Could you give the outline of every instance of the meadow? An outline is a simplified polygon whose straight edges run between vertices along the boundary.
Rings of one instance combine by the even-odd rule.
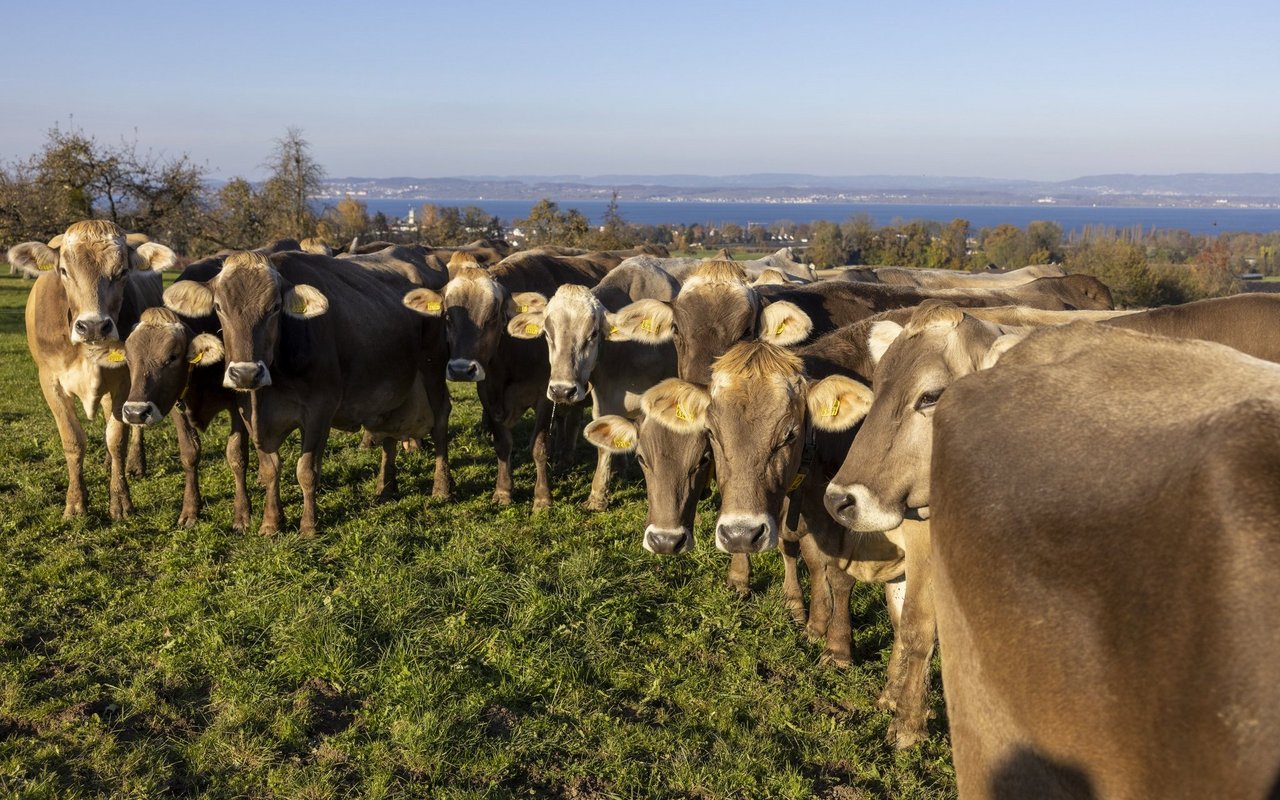
[[[425,454],[402,454],[401,498],[374,505],[378,451],[357,449],[358,435],[334,432],[324,462],[318,536],[302,540],[293,527],[269,538],[231,530],[232,479],[223,459],[225,417],[204,435],[202,520],[192,529],[175,528],[183,482],[171,423],[147,431],[148,476],[130,481],[136,514],[117,525],[107,519],[101,418],[91,425],[86,470],[92,512],[84,519],[62,520],[66,464],[24,340],[22,311],[30,281],[0,279],[0,794],[7,797],[572,798],[926,798],[955,796],[954,779],[935,664],[930,740],[898,754],[884,740],[891,716],[875,709],[892,638],[880,586],[859,585],[853,595],[855,665],[844,670],[820,664],[821,645],[807,641],[782,608],[782,564],[776,552],[753,558],[752,594],[744,600],[722,585],[728,558],[710,545],[717,497],[704,499],[693,554],[661,559],[641,550],[645,494],[637,466],[627,465],[606,513],[585,512],[594,457],[588,445],[555,464],[553,509],[531,515],[533,472],[527,449],[531,416],[517,430],[516,504],[502,509],[489,502],[495,472],[490,444],[476,431],[480,411],[473,387],[453,385],[453,501],[425,501],[432,466]],[[283,452],[282,493],[291,525],[296,525],[301,496],[292,478],[297,436]]]

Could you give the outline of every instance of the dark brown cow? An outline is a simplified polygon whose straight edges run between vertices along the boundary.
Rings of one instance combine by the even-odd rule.
[[[296,472],[303,493],[302,534],[311,535],[316,529],[316,493],[321,457],[331,427],[353,431],[363,427],[386,439],[423,436],[433,423],[426,374],[429,342],[425,321],[402,307],[405,285],[325,256],[291,252],[267,256],[252,251],[228,255],[220,272],[207,282],[185,281],[173,284],[165,293],[166,306],[189,317],[216,314],[222,327],[225,356],[224,385],[240,392],[240,412],[248,422],[258,453],[260,482],[267,490],[260,533],[273,534],[284,524],[279,495],[279,447],[293,429],[301,429],[303,447]]]
[[[47,245],[33,241],[9,249],[8,260],[24,269],[50,268],[38,277],[27,299],[25,317],[28,345],[38,368],[41,389],[56,423],[67,463],[68,479],[64,518],[84,514],[88,503],[82,468],[86,442],[85,432],[74,411],[77,399],[90,420],[100,404],[106,414],[106,439],[110,463],[109,513],[113,519],[123,518],[133,510],[125,474],[126,428],[120,416],[130,380],[119,340],[120,332],[134,326],[143,310],[160,302],[160,281],[157,272],[177,263],[173,251],[162,245],[128,236],[110,221],[94,220],[75,223]]]
[[[540,303],[565,283],[593,287],[609,269],[589,258],[527,253],[513,256],[486,270],[475,264],[461,266],[441,292],[423,288],[406,293],[403,303],[420,314],[445,320],[450,356],[446,372],[448,380],[477,382],[482,408],[494,437],[498,471],[493,501],[502,505],[511,503],[511,429],[524,411],[535,407],[535,431],[532,451],[537,473],[533,504],[534,510],[549,508],[551,500],[547,462],[547,436],[554,404],[546,395],[549,373],[546,342],[541,338],[526,340],[505,335],[508,321],[519,313],[540,310],[529,303]]]
[[[960,796],[976,798],[1274,797],[1280,785],[1280,696],[1274,679],[1280,644],[1271,624],[1280,614],[1275,578],[1280,572],[1280,368],[1219,345],[1146,336],[1101,325],[1075,324],[1036,332],[1005,354],[995,368],[958,379],[937,405],[933,462],[934,566],[943,677]]]

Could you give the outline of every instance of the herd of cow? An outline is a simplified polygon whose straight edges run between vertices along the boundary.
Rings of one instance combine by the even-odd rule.
[[[249,528],[248,449],[252,442],[265,495],[260,532],[282,528],[278,449],[293,429],[301,432],[302,533],[316,532],[318,471],[330,429],[361,430],[383,447],[378,493],[394,493],[399,442],[429,438],[435,454],[434,497],[450,495],[447,381],[475,381],[497,462],[494,503],[512,502],[512,425],[534,407],[535,511],[549,506],[548,438],[555,404],[593,404],[585,435],[599,450],[588,508],[606,507],[612,455],[633,451],[644,475],[649,506],[642,546],[653,553],[676,554],[693,548],[696,505],[713,474],[721,499],[714,544],[732,556],[728,582],[745,593],[751,553],[782,551],[786,608],[837,664],[850,661],[849,593],[855,580],[882,582],[896,634],[880,707],[894,712],[890,741],[907,748],[926,736],[926,701],[934,642],[938,642],[959,788],[964,796],[1275,796],[1280,790],[1280,637],[1269,627],[1280,606],[1280,393],[1280,296],[1242,295],[1153,310],[1114,310],[1106,285],[1050,266],[976,276],[934,270],[854,269],[822,281],[783,251],[758,261],[678,259],[658,249],[598,252],[546,248],[509,254],[483,242],[461,248],[379,245],[335,257],[292,242],[193,262],[163,293],[157,272],[177,264],[171,249],[90,220],[45,243],[29,242],[9,250],[10,263],[38,276],[25,311],[29,344],[68,459],[67,516],[85,513],[84,434],[73,404],[105,411],[112,518],[131,512],[126,473],[142,469],[141,428],[171,416],[177,428],[186,486],[178,524],[191,526],[199,515],[199,433],[225,409],[232,420],[226,455],[235,479],[234,525]],[[807,605],[798,574],[802,560],[811,578]]]

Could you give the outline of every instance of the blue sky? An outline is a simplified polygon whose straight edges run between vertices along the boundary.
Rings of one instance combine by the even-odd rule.
[[[50,126],[73,124],[107,142],[125,135],[158,152],[188,153],[217,176],[257,175],[273,140],[292,124],[301,128],[330,175],[409,175],[804,172],[833,175],[884,173],[1058,179],[1103,172],[1280,172],[1280,2],[1000,2],[977,0],[945,6],[934,2],[648,3],[336,3],[318,0],[292,8],[248,2],[123,2],[6,4],[5,68],[0,74],[0,159],[22,158],[38,149]]]

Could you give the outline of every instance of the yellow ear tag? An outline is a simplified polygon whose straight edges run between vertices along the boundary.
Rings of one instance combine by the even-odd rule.
[[[840,401],[837,397],[823,412],[823,416],[834,418],[838,416],[840,409]]]
[[[642,330],[651,333],[656,333],[654,322],[652,318],[646,318],[642,320],[640,327]]]
[[[113,363],[119,363],[125,361],[126,357],[124,352],[120,350],[109,350],[106,356],[106,360]]]
[[[426,304],[426,311],[434,313],[441,311],[441,303],[435,302],[431,302]]]
[[[779,323],[774,332],[775,336],[781,335],[787,326],[788,322],[787,320],[784,320]]]
[[[806,474],[802,472],[798,472],[789,485],[788,492],[794,491],[802,485],[806,478]]]
[[[608,334],[610,336],[614,336],[619,332],[619,328],[615,325],[611,325]]]
[[[621,436],[617,436],[613,439],[612,443],[615,449],[623,450],[627,450],[631,448],[632,444],[628,438]]]
[[[677,404],[676,411],[676,418],[685,421],[692,421],[692,418],[681,404]]]
[[[203,357],[203,352],[199,352],[188,362],[192,365],[198,365],[202,361]]]
[[[290,311],[295,314],[304,314],[307,310],[307,303],[304,298],[295,295]]]
[[[527,335],[535,335],[540,332],[540,328],[537,324],[533,323],[527,323],[524,330]]]
[[[527,313],[529,310],[529,306],[525,304],[521,304],[519,307],[520,313]]]

